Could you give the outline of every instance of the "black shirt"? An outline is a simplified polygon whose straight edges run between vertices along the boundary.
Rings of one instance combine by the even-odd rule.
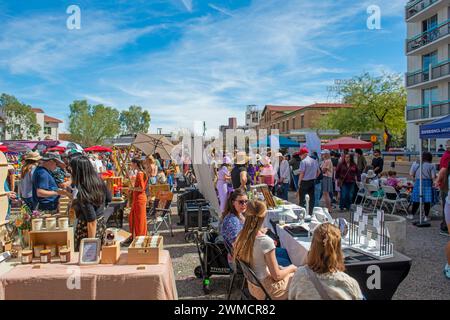
[[[248,174],[245,165],[237,165],[232,169],[231,173],[231,177],[233,188],[236,189],[240,188],[241,184],[240,177],[240,173],[242,172],[246,172],[247,174],[247,186],[246,184],[247,189],[250,187],[251,183],[251,179]]]
[[[377,174],[377,175],[383,171],[384,162],[382,157],[377,157],[379,158],[373,158],[372,161],[372,166],[374,169],[375,174]]]
[[[112,198],[111,192],[107,189],[106,184],[103,184],[103,191],[105,194],[105,204],[99,206],[91,204],[92,203],[81,202],[75,199],[73,205],[76,215],[77,219],[85,221],[90,222],[94,221],[103,216],[105,207],[111,202]]]

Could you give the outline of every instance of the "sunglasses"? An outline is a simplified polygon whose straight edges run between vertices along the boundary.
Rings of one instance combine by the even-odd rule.
[[[246,205],[248,202],[248,200],[238,200],[237,202],[241,205]]]

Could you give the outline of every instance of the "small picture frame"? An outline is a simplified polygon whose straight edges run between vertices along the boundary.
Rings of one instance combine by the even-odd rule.
[[[85,238],[81,240],[79,254],[79,264],[82,265],[90,265],[99,264],[100,258],[101,243],[100,239],[94,238]]]

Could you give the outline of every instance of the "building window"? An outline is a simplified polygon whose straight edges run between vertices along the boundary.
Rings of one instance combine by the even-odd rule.
[[[282,132],[286,131],[285,130],[285,123],[283,120],[282,125]]]
[[[294,131],[295,127],[295,118],[292,118],[292,128]]]
[[[301,115],[300,122],[300,128],[304,128],[304,115]]]
[[[289,120],[286,120],[286,131],[289,131]]]
[[[437,14],[427,19],[422,22],[422,26],[423,32],[429,31],[430,30],[434,28],[438,25],[438,18]]]
[[[430,64],[434,65],[435,64],[438,62],[437,54],[437,50],[433,52],[422,56],[422,69],[428,71],[429,69]],[[429,79],[425,79],[426,81]]]
[[[51,135],[52,132],[51,131],[52,128],[50,127],[44,127],[44,134],[47,135]]]

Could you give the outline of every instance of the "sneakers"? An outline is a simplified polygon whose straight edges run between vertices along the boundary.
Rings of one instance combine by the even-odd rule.
[[[428,222],[429,220],[430,219],[426,216],[423,216],[422,222],[423,221],[424,222]]]
[[[413,218],[415,217],[411,214],[409,214],[405,217],[409,220],[415,219]]]
[[[449,235],[448,231],[446,231],[440,230],[439,234],[445,236],[450,236],[450,233]]]
[[[450,279],[450,265],[447,263],[444,268],[444,273],[447,279]]]

